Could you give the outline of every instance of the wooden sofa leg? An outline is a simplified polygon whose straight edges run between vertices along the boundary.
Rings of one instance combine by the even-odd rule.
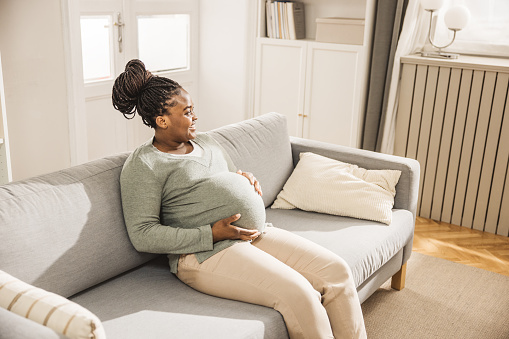
[[[407,263],[405,263],[397,273],[392,276],[391,282],[391,286],[392,288],[397,290],[401,290],[405,287],[406,267]]]

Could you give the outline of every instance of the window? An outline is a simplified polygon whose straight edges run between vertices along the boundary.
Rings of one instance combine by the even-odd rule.
[[[448,7],[456,5],[464,5],[469,9],[471,16],[469,23],[463,30],[458,32],[455,41],[447,50],[466,54],[472,54],[498,56],[509,56],[509,0],[451,0],[438,12],[439,16],[437,22],[436,35],[437,43],[440,45],[452,38],[452,32],[447,29],[443,21],[443,17]]]
[[[138,32],[138,48],[139,58],[144,61],[147,68],[152,72],[157,72],[189,69],[189,55],[190,47],[189,43],[190,17],[188,14],[172,14],[169,15],[137,16]]]
[[[106,15],[104,16],[81,16],[80,20],[81,28],[82,53],[83,65],[83,74],[85,82],[90,82],[112,78],[112,53],[111,49],[112,43],[112,21],[111,16]]]

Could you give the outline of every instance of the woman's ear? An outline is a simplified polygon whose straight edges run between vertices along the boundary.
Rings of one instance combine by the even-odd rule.
[[[156,124],[159,128],[166,129],[168,126],[168,124],[166,116],[162,115],[158,116],[157,116],[155,120]]]

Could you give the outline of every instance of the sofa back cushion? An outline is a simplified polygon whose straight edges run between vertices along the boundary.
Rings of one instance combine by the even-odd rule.
[[[238,169],[252,173],[260,183],[262,188],[265,207],[271,205],[293,171],[293,164],[291,148],[285,116],[277,113],[268,113],[258,117],[222,127],[208,132],[227,152]]]
[[[119,180],[120,172],[128,154],[122,154],[98,160],[60,171],[26,180],[0,186],[0,269],[28,283],[67,297],[137,266],[149,260],[155,256],[137,252],[131,244],[125,228],[121,206]]]

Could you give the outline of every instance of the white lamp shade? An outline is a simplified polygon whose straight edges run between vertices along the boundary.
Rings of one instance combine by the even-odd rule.
[[[426,10],[431,10],[435,11],[441,8],[444,2],[444,0],[421,0],[421,6]]]
[[[451,30],[461,30],[466,27],[470,19],[470,12],[466,7],[462,6],[453,6],[447,10],[444,16],[444,20],[447,27]]]

